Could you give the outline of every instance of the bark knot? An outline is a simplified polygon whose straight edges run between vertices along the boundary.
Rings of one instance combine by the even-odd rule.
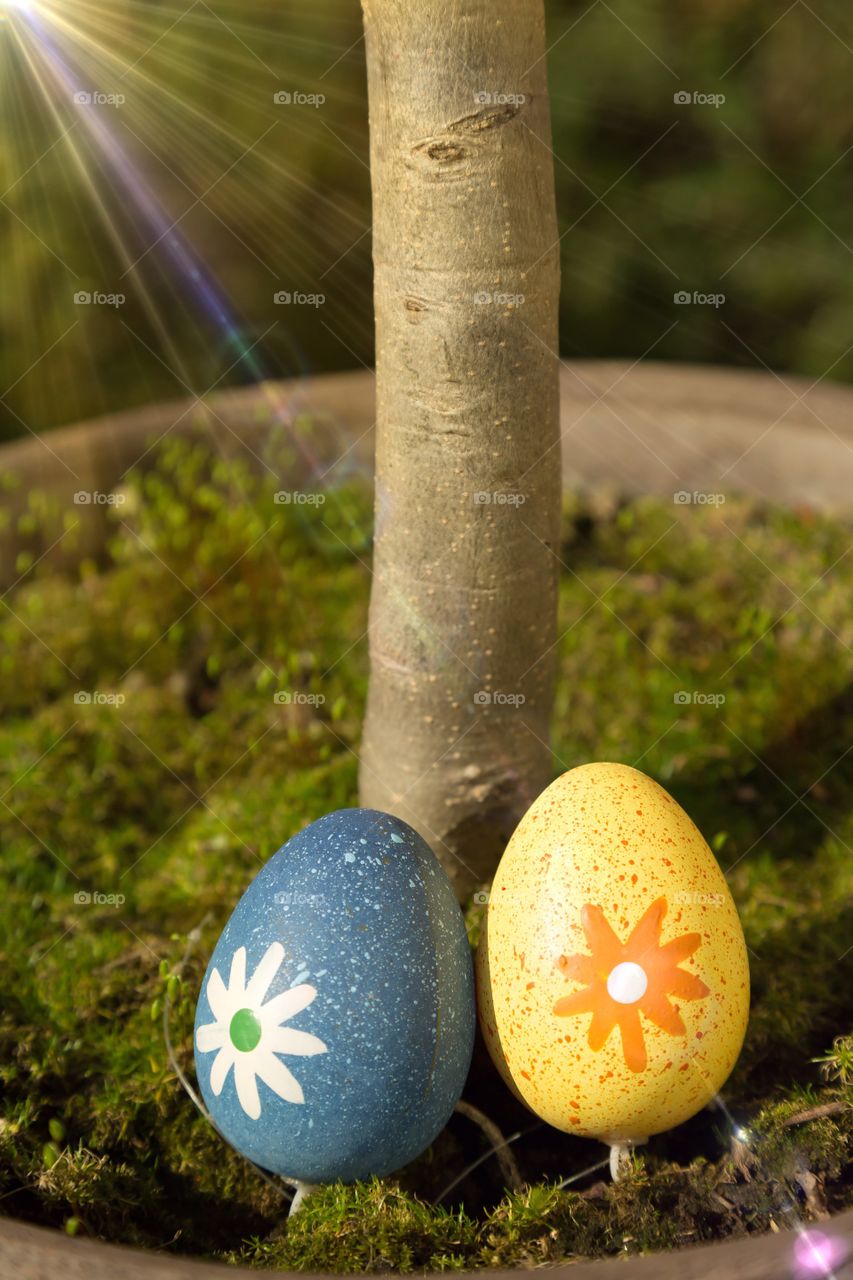
[[[463,163],[474,155],[480,135],[509,123],[519,114],[526,104],[526,99],[522,102],[494,105],[486,105],[474,112],[451,121],[442,132],[422,140],[412,147],[411,154],[415,162],[426,167],[434,177],[452,176]]]
[[[476,112],[459,118],[448,126],[447,133],[478,133],[507,124],[519,114],[525,104],[523,101],[492,106],[485,106]]]
[[[404,308],[407,314],[407,318],[410,323],[415,324],[419,323],[422,313],[430,309],[427,301],[423,298],[412,295],[407,295],[404,301]]]

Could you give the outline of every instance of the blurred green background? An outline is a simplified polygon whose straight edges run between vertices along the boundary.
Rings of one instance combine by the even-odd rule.
[[[364,52],[357,0],[198,0],[189,6],[154,0],[52,0],[30,16],[0,11],[0,439],[113,410],[272,376],[303,376],[372,362],[370,198]],[[837,0],[785,5],[748,0],[545,0],[563,263],[562,346],[565,356],[641,357],[784,369],[816,378],[853,378],[853,273],[851,269],[853,9]],[[674,302],[681,291],[725,295],[722,305]],[[122,305],[74,302],[81,292],[125,296]],[[75,104],[79,92],[124,96],[123,103]],[[276,293],[323,295],[323,304],[275,302]],[[322,95],[324,102],[275,103],[276,93]]]

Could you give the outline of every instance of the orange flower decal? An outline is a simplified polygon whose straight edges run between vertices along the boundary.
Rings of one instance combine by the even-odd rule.
[[[700,999],[710,992],[702,980],[677,966],[695,953],[701,942],[700,933],[687,933],[661,946],[660,933],[668,902],[662,896],[651,904],[623,945],[613,930],[600,907],[586,904],[581,911],[581,922],[591,955],[561,956],[556,963],[565,976],[586,984],[583,989],[557,1000],[553,1013],[562,1016],[592,1012],[588,1041],[591,1050],[601,1050],[615,1026],[619,1026],[626,1065],[633,1073],[646,1070],[647,1057],[640,1017],[641,1012],[658,1028],[674,1036],[687,1034],[678,1006],[670,1003],[668,996],[686,1000]]]

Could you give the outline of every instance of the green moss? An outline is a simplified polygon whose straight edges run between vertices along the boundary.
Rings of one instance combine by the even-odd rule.
[[[827,517],[786,513],[731,500],[721,511],[656,502],[569,504],[564,533],[556,750],[565,769],[588,759],[625,759],[662,780],[711,839],[730,878],[750,946],[754,1002],[747,1043],[725,1097],[750,1145],[729,1150],[732,1122],[711,1112],[645,1147],[631,1178],[615,1187],[584,1178],[561,1192],[555,1183],[594,1165],[602,1149],[543,1129],[516,1144],[528,1191],[506,1197],[493,1160],[461,1184],[446,1208],[434,1203],[465,1165],[486,1151],[480,1136],[455,1121],[400,1181],[323,1189],[290,1224],[282,1195],[221,1142],[178,1086],[163,1041],[164,1008],[180,1066],[192,1076],[192,1012],[205,961],[234,903],[262,862],[294,831],[327,811],[356,802],[356,759],[365,692],[370,500],[366,485],[329,494],[324,508],[275,505],[273,484],[185,442],[163,447],[156,470],[130,480],[105,562],[65,579],[32,569],[0,608],[0,837],[4,853],[0,902],[0,1205],[3,1211],[82,1234],[274,1266],[346,1271],[519,1265],[660,1248],[785,1224],[793,1204],[805,1215],[851,1202],[851,1111],[837,1108],[850,1095],[851,813],[853,709],[836,640],[849,636],[849,526]],[[470,1092],[509,1132],[532,1125],[480,1063]],[[471,901],[467,917],[475,942],[484,905]],[[36,501],[29,513],[39,522],[64,518]],[[789,1123],[819,1105],[830,1111]]]
[[[437,1209],[401,1192],[395,1185],[374,1180],[366,1185],[325,1187],[308,1199],[300,1213],[287,1223],[277,1239],[264,1242],[256,1240],[233,1255],[234,1259],[290,1268],[338,1272],[383,1270],[389,1267],[403,1271],[459,1265],[459,1259],[469,1255],[476,1242],[477,1227],[464,1215]]]

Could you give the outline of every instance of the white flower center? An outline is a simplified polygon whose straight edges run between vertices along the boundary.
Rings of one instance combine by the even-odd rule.
[[[637,1003],[645,995],[648,985],[648,979],[645,970],[639,965],[633,962],[622,962],[615,966],[609,975],[606,983],[608,993],[614,1001],[625,1005]]]

